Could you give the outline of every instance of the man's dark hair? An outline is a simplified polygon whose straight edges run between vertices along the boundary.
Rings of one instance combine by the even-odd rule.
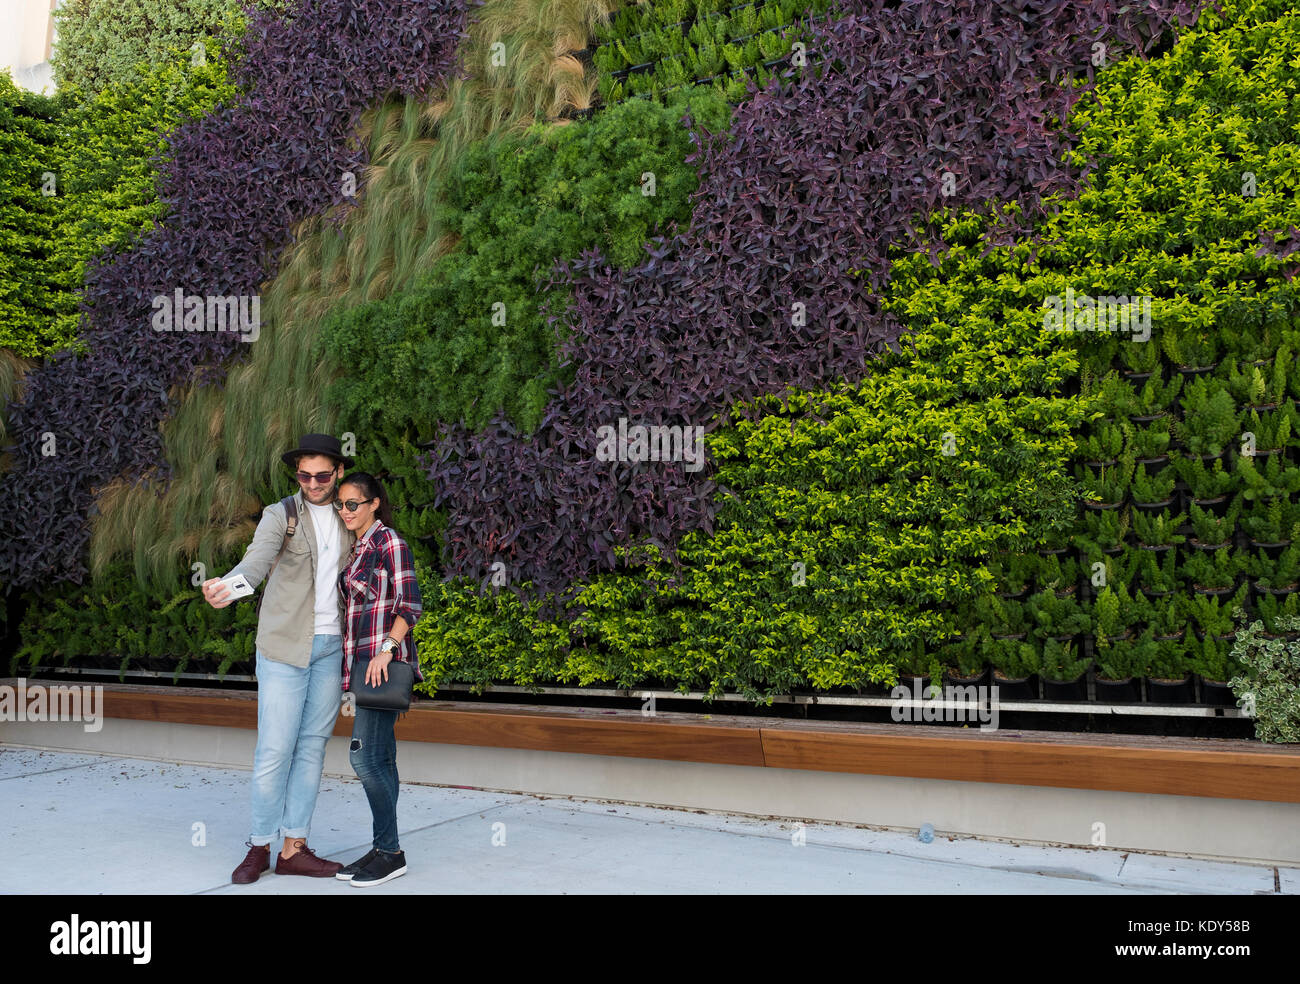
[[[293,467],[295,471],[299,469],[303,458],[320,456],[329,458],[332,463],[332,468],[336,468],[341,464],[340,460],[322,452],[303,452],[294,456],[293,461]]]

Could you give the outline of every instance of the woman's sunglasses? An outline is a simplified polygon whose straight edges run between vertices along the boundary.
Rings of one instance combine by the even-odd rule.
[[[341,511],[345,509],[350,512],[356,512],[360,505],[373,501],[371,498],[366,500],[348,500],[344,502],[336,500],[334,506],[336,510]]]

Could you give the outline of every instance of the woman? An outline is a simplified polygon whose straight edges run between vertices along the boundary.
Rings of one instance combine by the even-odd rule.
[[[409,547],[391,527],[391,513],[387,495],[377,479],[360,471],[343,479],[335,504],[347,528],[357,536],[352,556],[338,580],[343,618],[343,689],[346,693],[354,660],[370,657],[365,683],[375,686],[387,679],[387,667],[393,657],[412,664],[417,682],[421,678],[414,642],[409,630],[421,614],[421,598]],[[373,818],[372,851],[338,872],[336,877],[360,888],[381,884],[406,873],[405,857],[399,845],[395,806],[399,790],[394,729],[397,712],[356,706],[349,760],[367,795]]]

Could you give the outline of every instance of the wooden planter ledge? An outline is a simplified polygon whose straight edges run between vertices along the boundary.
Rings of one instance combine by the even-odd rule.
[[[644,717],[639,711],[421,700],[396,724],[399,740],[805,770],[1300,803],[1300,745],[1267,745],[1252,741],[1069,733],[1025,730],[988,732],[944,726],[813,721],[669,712]],[[256,729],[256,698],[253,692],[216,692],[195,688],[141,686],[104,686],[104,717]],[[350,735],[351,719],[340,714],[334,734]]]

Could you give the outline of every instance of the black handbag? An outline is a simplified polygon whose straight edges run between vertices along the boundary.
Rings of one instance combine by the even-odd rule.
[[[403,714],[409,710],[414,682],[414,669],[410,663],[393,657],[387,666],[387,679],[377,687],[369,685],[364,681],[371,657],[355,656],[347,690],[354,695],[356,706],[374,709],[396,711]]]

